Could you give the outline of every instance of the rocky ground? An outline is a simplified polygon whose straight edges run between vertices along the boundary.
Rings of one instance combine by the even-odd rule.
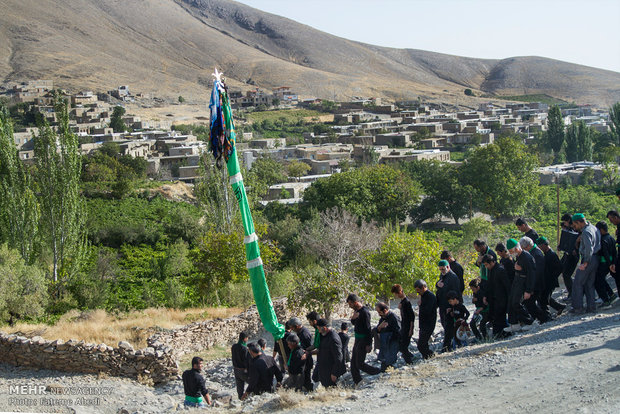
[[[426,362],[419,360],[412,366],[403,366],[400,359],[398,368],[373,377],[366,377],[358,388],[353,388],[350,373],[341,378],[341,388],[327,391],[320,389],[310,396],[282,390],[278,394],[258,396],[240,403],[234,396],[230,403],[218,403],[218,407],[206,410],[230,413],[276,411],[291,413],[358,412],[375,412],[396,413],[416,411],[431,412],[457,411],[467,413],[491,412],[600,413],[619,413],[620,407],[620,302],[611,309],[579,316],[562,315],[553,321],[504,341],[474,344]],[[183,410],[183,389],[180,381],[156,387],[125,379],[27,369],[0,364],[0,410],[24,412],[115,413],[159,413]],[[209,388],[223,400],[235,394],[230,361],[225,358],[206,363]],[[435,339],[435,347],[439,346],[442,337],[440,332]]]

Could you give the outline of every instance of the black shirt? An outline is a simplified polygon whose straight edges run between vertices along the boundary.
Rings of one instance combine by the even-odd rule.
[[[544,288],[545,278],[545,256],[543,252],[537,247],[533,247],[530,251],[530,253],[534,259],[535,263],[535,271],[536,277],[535,290],[538,292],[542,292]]]
[[[509,257],[505,258],[501,258],[500,263],[504,268],[508,277],[510,284],[511,284],[514,279],[515,273],[514,264],[513,260]]]
[[[342,331],[338,333],[342,344],[342,348],[343,356],[345,362],[350,362],[350,354],[348,345],[350,340],[350,338],[348,334]]]
[[[453,306],[451,304],[449,309],[451,309],[448,313],[449,316],[452,317],[454,322],[458,320],[466,320],[470,317],[470,313],[467,309],[461,302]]]
[[[610,234],[601,235],[601,242],[600,240],[601,247],[598,254],[601,258],[601,262],[607,263],[607,265],[611,265],[616,263],[617,257],[617,252],[615,246],[615,241]]]
[[[494,310],[501,310],[505,312],[511,288],[512,281],[510,279],[505,269],[500,262],[495,265],[489,274],[489,280],[488,291],[486,292],[488,301]],[[513,273],[514,271],[514,264],[513,266]],[[512,261],[510,261],[511,265]]]
[[[379,325],[384,322],[387,322],[388,326],[382,329],[380,333],[392,332],[391,340],[396,340],[398,339],[401,328],[400,324],[394,312],[389,311],[385,317],[380,317],[378,324]]]
[[[276,365],[274,358],[263,353],[253,358],[250,363],[248,373],[248,386],[246,392],[249,393],[259,394],[265,392],[271,392],[273,385],[273,379],[275,375],[278,382],[282,382],[283,377],[281,372]]]
[[[447,295],[451,291],[455,291],[458,295],[459,291],[459,283],[458,278],[455,273],[450,269],[446,274],[440,277],[440,281],[444,284],[442,288],[438,287],[438,281],[436,287],[436,292],[438,305],[440,309],[445,309],[449,307]]]
[[[353,324],[356,335],[362,335],[366,338],[370,338],[371,331],[370,324],[370,313],[368,307],[362,306],[359,310],[355,311],[358,313],[358,317],[354,319],[351,319],[351,323]]]
[[[333,375],[337,377],[344,373],[344,363],[342,351],[342,344],[339,335],[331,328],[326,335],[322,335],[318,350],[317,363],[320,376],[327,380],[330,375]]]
[[[433,331],[435,327],[436,323],[437,315],[437,300],[434,294],[429,290],[428,290],[421,295],[421,302],[419,308],[419,330]]]
[[[302,374],[306,363],[301,359],[305,352],[304,350],[300,345],[291,352],[289,352],[289,358],[287,361],[289,375],[295,375]]]
[[[524,236],[529,237],[535,244],[539,237],[538,233],[533,229],[531,229],[525,233]]]
[[[459,280],[460,290],[461,296],[465,289],[464,276],[464,269],[455,259],[454,261],[450,263],[450,268],[457,276]]]
[[[515,270],[515,277],[522,277],[526,278],[526,283],[525,292],[532,293],[536,290],[536,265],[534,259],[530,253],[524,250],[522,250],[516,260],[516,264],[518,264],[523,269],[519,270]]]
[[[309,331],[306,327],[302,327],[297,334],[300,340],[300,344],[305,350],[313,345],[313,340],[312,336]]]
[[[557,254],[550,248],[545,254],[545,284],[547,289],[552,288],[559,287],[558,278],[563,270],[563,266]]]
[[[183,372],[182,377],[185,395],[190,397],[199,398],[208,394],[205,384],[205,380],[198,370],[194,369],[190,369]]]
[[[401,330],[404,336],[409,336],[409,332],[412,324],[415,320],[415,314],[411,303],[407,297],[405,297],[400,301],[399,306],[401,318]]]
[[[232,359],[233,368],[248,369],[250,359],[250,355],[248,350],[246,346],[238,342],[231,347]]]

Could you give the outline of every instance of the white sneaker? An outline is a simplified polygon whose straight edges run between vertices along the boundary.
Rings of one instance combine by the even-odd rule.
[[[521,329],[521,325],[519,324],[512,324],[507,327],[503,328],[504,332],[510,333],[519,332]]]
[[[598,305],[599,305],[603,303],[603,300],[600,298],[598,298],[595,300],[595,304]]]
[[[534,326],[530,325],[525,324],[521,326],[521,330],[524,331],[530,331],[533,327]]]

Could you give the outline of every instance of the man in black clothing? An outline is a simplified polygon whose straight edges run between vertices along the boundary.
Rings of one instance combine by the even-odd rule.
[[[620,253],[620,213],[614,210],[607,212],[607,217],[612,224],[616,225],[616,237],[615,239],[617,248],[617,252]],[[620,258],[620,254],[617,254],[615,262],[610,265],[610,273],[614,279],[616,284],[616,297],[620,298],[620,268],[618,264],[618,258]]]
[[[233,345],[231,349],[232,357],[233,370],[235,378],[237,392],[239,400],[243,396],[245,384],[248,382],[248,372],[250,357],[247,347],[247,341],[249,337],[245,332],[241,332],[237,343]]]
[[[510,303],[511,310],[509,314],[509,320],[510,326],[504,329],[507,332],[517,332],[523,329],[522,326],[530,326],[533,322],[530,315],[526,320],[520,310],[521,302],[528,309],[529,314],[536,313],[535,307],[537,307],[535,303],[529,302],[529,307],[524,300],[531,299],[535,289],[536,279],[536,265],[533,257],[527,251],[523,250],[517,241],[513,239],[509,239],[506,244],[511,254],[516,255],[515,270],[515,277],[511,288]]]
[[[339,335],[330,327],[325,319],[319,318],[316,323],[321,339],[319,344],[317,362],[317,367],[319,380],[324,387],[331,387],[335,386],[338,379],[345,371],[342,350],[342,344]]]
[[[606,223],[602,221],[595,224],[601,235],[600,248],[598,255],[600,261],[595,278],[595,289],[598,295],[603,301],[602,308],[610,308],[613,301],[614,303],[617,299],[606,279],[607,275],[609,274],[611,265],[617,261],[617,253],[615,245],[616,243],[612,236],[608,233],[608,227]]]
[[[506,247],[503,243],[498,243],[496,246],[497,255],[499,256],[499,262],[504,268],[508,277],[511,286],[515,273],[514,267],[514,263]]]
[[[558,256],[550,247],[548,241],[545,237],[539,237],[536,243],[545,256],[544,287],[541,295],[540,304],[543,311],[547,312],[549,306],[556,310],[558,316],[563,312],[566,306],[559,303],[551,296],[556,287],[559,287],[558,278],[562,271],[563,267]]]
[[[444,341],[442,350],[447,350],[450,346],[450,340],[446,334],[450,328],[447,325],[446,318],[447,320],[446,310],[449,306],[447,295],[448,292],[453,291],[459,291],[459,284],[458,277],[450,270],[449,263],[445,260],[440,260],[438,264],[440,272],[440,278],[436,285],[436,294],[441,323],[444,329]]]
[[[307,391],[313,391],[314,387],[311,379],[313,364],[312,354],[308,350],[313,350],[313,340],[312,336],[307,328],[303,326],[301,320],[295,317],[289,320],[289,323],[292,329],[297,335],[299,339],[301,347],[306,351],[305,367],[304,374],[304,386]]]
[[[539,237],[538,233],[529,226],[526,221],[522,218],[518,218],[515,222],[515,224],[519,231],[523,232],[524,233],[524,237],[529,237],[532,241],[536,241]]]
[[[396,284],[392,286],[391,291],[396,299],[400,299],[399,307],[401,318],[401,330],[399,336],[399,350],[403,358],[407,364],[413,364],[413,354],[409,351],[409,347],[413,334],[414,328],[415,314],[411,303],[404,293],[401,285]]]
[[[349,344],[350,338],[348,334],[348,323],[344,321],[341,325],[341,330],[338,334],[342,343],[343,355],[344,362],[346,363],[351,361],[351,358],[349,348]]]
[[[527,250],[533,257],[536,265],[535,268],[536,280],[534,290],[531,298],[527,300],[535,303],[541,311],[537,316],[533,314],[539,321],[541,324],[551,320],[551,317],[547,310],[543,309],[542,300],[541,302],[542,293],[545,288],[545,254],[538,248],[533,240],[526,236],[525,236],[520,239],[520,244],[522,248]],[[530,306],[526,301],[526,307]]]
[[[436,325],[437,313],[437,300],[434,294],[429,290],[425,281],[420,279],[415,282],[414,286],[415,290],[420,297],[419,302],[419,338],[417,342],[418,349],[424,359],[427,359],[433,356],[433,352],[429,349],[429,342]]]
[[[479,267],[479,277],[481,280],[481,287],[486,290],[486,284],[488,279],[487,272],[486,268],[482,264],[482,259],[486,254],[490,254],[496,258],[497,256],[495,252],[487,246],[486,242],[482,240],[476,239],[473,243],[475,249],[478,254],[478,257],[475,263],[476,266]]]
[[[188,407],[204,407],[207,405],[211,405],[211,398],[205,385],[205,380],[201,373],[203,359],[199,357],[192,357],[192,369],[184,371],[182,375],[183,386],[184,388],[185,398],[184,405]]]
[[[463,268],[456,260],[448,250],[441,251],[440,259],[448,261],[451,270],[456,274],[459,279],[459,283],[460,290],[461,296],[465,289],[464,272]]]
[[[381,371],[385,371],[390,366],[394,366],[398,355],[399,339],[399,335],[401,328],[399,321],[396,316],[385,303],[379,302],[375,308],[380,317],[379,322],[376,328],[379,337],[380,345],[380,350],[378,359],[381,361]]]
[[[355,340],[353,348],[351,364],[351,372],[354,383],[357,384],[361,381],[361,375],[360,370],[365,372],[370,375],[375,375],[380,374],[381,370],[366,363],[365,361],[367,353],[371,351],[371,340],[372,342],[370,323],[370,314],[368,308],[362,305],[360,298],[354,294],[349,294],[346,301],[348,305],[354,312],[351,318],[351,322],[354,327],[354,332]]]
[[[563,267],[562,270],[562,275],[564,284],[568,293],[568,298],[571,298],[573,279],[572,281],[572,276],[576,269],[579,261],[578,245],[576,243],[569,247],[565,247],[561,249],[564,253],[561,262]],[[576,233],[573,228],[572,217],[570,214],[564,214],[561,219],[562,234],[569,232],[566,234],[574,234]],[[558,246],[558,251],[560,250],[560,246]]]
[[[483,256],[483,265],[487,268],[489,277],[489,282],[486,294],[487,299],[490,305],[489,312],[492,317],[493,334],[496,339],[503,338],[509,335],[503,329],[507,327],[506,320],[506,315],[508,307],[511,285],[512,284],[504,267],[501,263],[497,263],[497,259],[490,255]]]
[[[248,386],[242,397],[242,400],[251,394],[257,395],[266,392],[274,392],[273,383],[274,375],[279,386],[283,379],[282,371],[277,366],[273,358],[264,354],[256,343],[250,343],[247,347],[251,357],[248,373]]]
[[[301,391],[304,383],[305,359],[304,361],[305,350],[300,345],[298,336],[294,333],[290,333],[287,337],[288,358],[286,362],[287,366],[288,376],[283,383],[283,388],[291,388],[297,391]]]

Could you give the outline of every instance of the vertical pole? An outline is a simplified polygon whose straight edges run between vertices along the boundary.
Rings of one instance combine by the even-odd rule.
[[[560,190],[559,175],[556,175],[556,189],[557,209],[557,243],[559,243],[560,239],[560,230],[561,226],[560,221]]]

